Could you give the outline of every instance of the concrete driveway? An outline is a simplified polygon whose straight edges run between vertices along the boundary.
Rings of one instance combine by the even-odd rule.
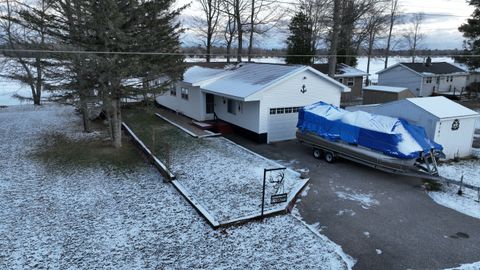
[[[321,232],[343,247],[344,251],[358,260],[354,269],[439,269],[458,266],[459,264],[480,261],[480,220],[470,217],[436,204],[421,188],[421,179],[392,175],[375,170],[344,160],[340,160],[332,165],[312,157],[310,148],[293,141],[277,143],[271,145],[257,144],[236,136],[229,136],[232,140],[258,153],[275,160],[282,160],[285,164],[297,169],[309,169],[311,179],[309,193],[297,203],[297,207],[304,220],[309,224],[318,223]]]

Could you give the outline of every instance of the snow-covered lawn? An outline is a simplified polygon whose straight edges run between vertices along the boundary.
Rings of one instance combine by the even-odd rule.
[[[127,123],[138,136],[151,148],[161,150],[154,150],[158,157],[168,163],[171,171],[177,176],[177,180],[190,191],[191,195],[205,208],[216,221],[222,224],[236,219],[259,215],[261,211],[262,190],[264,169],[283,167],[279,164],[266,159],[243,148],[222,137],[204,138],[193,138],[157,117],[147,111],[125,112]],[[278,193],[288,193],[290,198],[307,182],[300,178],[300,173],[287,169],[284,173],[284,186]],[[267,180],[267,185],[265,199],[265,211],[274,210],[286,209],[287,203],[275,204],[270,204],[270,198],[274,191],[274,185]],[[169,159],[164,156],[166,145],[168,145]],[[152,133],[156,133],[155,143],[152,142]],[[279,173],[272,173],[271,175],[274,179]]]
[[[444,185],[441,192],[429,192],[430,197],[436,202],[442,205],[476,218],[480,218],[480,204],[478,201],[478,192],[467,188],[462,188],[463,196],[456,195],[459,187],[455,185],[448,186]],[[462,174],[464,183],[467,183],[475,186],[480,187],[480,159],[472,159],[468,160],[464,160],[457,162],[450,162],[439,165],[439,174],[444,177],[460,181]]]
[[[55,158],[43,160],[34,157],[36,152],[48,150],[41,141],[52,132],[63,134],[68,138],[79,142],[83,140],[96,141],[100,135],[83,137],[80,133],[80,121],[71,107],[47,106],[36,108],[23,106],[0,109],[0,242],[0,269],[24,269],[39,268],[62,269],[280,269],[345,269],[353,265],[352,259],[343,253],[340,247],[323,236],[315,234],[300,221],[290,215],[279,216],[226,229],[214,231],[203,221],[170,184],[164,183],[156,170],[142,162],[130,166],[118,167],[102,162],[79,166],[84,163],[73,152],[71,159],[62,164],[55,163]],[[143,156],[134,151],[140,161]]]
[[[247,216],[260,214],[264,168],[279,168],[279,164],[269,161],[251,153],[223,138],[205,138],[201,146],[191,150],[188,154],[176,155],[172,160],[172,168],[174,172],[179,172],[177,178],[183,185],[187,186],[196,197],[220,223]],[[305,180],[300,179],[300,174],[286,169],[285,174],[284,192],[288,193],[296,191],[305,184]],[[274,191],[273,185],[267,180],[267,185],[265,199],[265,210],[285,209],[286,203],[270,205],[270,197]],[[274,177],[278,174],[274,173]]]

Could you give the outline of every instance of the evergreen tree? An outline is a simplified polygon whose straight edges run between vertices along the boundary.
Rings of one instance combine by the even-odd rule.
[[[111,139],[115,147],[121,147],[121,100],[128,97],[144,95],[146,91],[154,94],[167,88],[169,83],[180,78],[185,68],[184,58],[180,53],[180,45],[179,36],[181,32],[177,18],[182,9],[172,9],[173,0],[145,0],[141,1],[129,0],[50,0],[54,11],[48,27],[50,34],[54,37],[63,50],[78,51],[82,53],[58,53],[50,56],[64,63],[65,68],[60,70],[58,77],[64,79],[63,87],[70,87],[80,99],[80,104],[85,104],[83,99],[91,95],[93,89],[97,91],[97,96],[103,104],[109,123]],[[38,16],[34,13],[24,14],[25,19],[33,25],[38,24]],[[169,78],[165,83],[158,85],[152,83],[160,78]]]
[[[295,14],[291,21],[289,26],[290,34],[287,40],[287,55],[286,60],[287,64],[298,64],[309,65],[313,63],[313,57],[315,50],[312,45],[313,32],[311,28],[311,24],[307,15],[302,11]]]
[[[466,39],[464,42],[464,57],[457,57],[456,60],[469,66],[470,69],[475,69],[480,67],[480,57],[468,57],[468,55],[480,55],[480,0],[470,0],[469,3],[470,5],[476,7],[472,15],[467,21],[467,23],[463,24],[459,27],[459,31],[463,33],[463,35]]]

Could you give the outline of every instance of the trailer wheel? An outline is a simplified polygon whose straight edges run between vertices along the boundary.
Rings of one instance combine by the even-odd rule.
[[[326,162],[330,163],[334,163],[335,161],[335,157],[333,152],[328,151],[324,153],[326,154],[325,155],[324,158]]]
[[[314,158],[319,159],[321,159],[324,155],[324,154],[323,150],[317,148],[313,148],[313,154]]]

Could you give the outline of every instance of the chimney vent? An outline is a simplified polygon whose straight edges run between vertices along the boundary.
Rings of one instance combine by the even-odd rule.
[[[432,65],[432,61],[431,57],[427,57],[425,64],[428,68],[429,67]]]

